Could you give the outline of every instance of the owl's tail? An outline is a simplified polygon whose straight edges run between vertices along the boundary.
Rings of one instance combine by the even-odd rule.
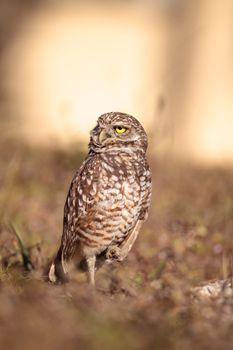
[[[69,280],[68,279],[67,269],[64,262],[62,258],[62,247],[60,247],[54,260],[50,268],[48,276],[50,282],[55,283],[65,283]]]

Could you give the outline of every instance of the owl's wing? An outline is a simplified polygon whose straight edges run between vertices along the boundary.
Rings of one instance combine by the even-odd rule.
[[[64,210],[63,231],[62,239],[63,253],[65,259],[72,256],[74,252],[76,247],[76,243],[78,239],[77,231],[77,227],[80,221],[84,218],[88,220],[87,216],[87,212],[90,214],[92,208],[95,202],[99,172],[99,163],[98,159],[94,158],[87,158],[82,165],[75,175],[71,183],[70,187],[65,204]]]
[[[140,178],[140,184],[142,196],[141,208],[140,212],[139,219],[143,221],[147,219],[149,207],[150,207],[152,192],[152,174],[148,164],[146,162],[145,169],[143,172],[143,174]]]
[[[77,239],[76,228],[79,219],[84,215],[85,211],[86,201],[84,201],[88,188],[86,188],[85,193],[83,193],[86,183],[90,181],[90,178],[88,178],[84,181],[86,175],[85,172],[85,167],[88,163],[88,158],[76,173],[71,183],[64,207],[63,232],[61,240],[61,244],[59,249],[51,266],[49,272],[49,280],[54,283],[61,282],[66,282],[68,279],[68,271],[69,269],[68,264],[75,252]],[[91,193],[88,200],[91,201]]]

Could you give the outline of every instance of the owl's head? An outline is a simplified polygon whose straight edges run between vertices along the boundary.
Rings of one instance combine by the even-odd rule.
[[[104,152],[113,150],[115,151],[130,150],[140,150],[145,153],[147,148],[147,136],[145,130],[137,119],[127,114],[118,112],[111,112],[101,115],[98,119],[97,124],[91,132],[89,147],[91,149],[98,152]]]

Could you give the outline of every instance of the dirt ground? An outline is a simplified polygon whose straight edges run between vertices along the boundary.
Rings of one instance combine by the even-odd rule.
[[[232,277],[233,261],[233,169],[200,167],[182,163],[170,158],[160,159],[149,158],[153,173],[153,199],[148,221],[144,225],[135,246],[126,261],[103,267],[97,274],[97,289],[94,293],[87,287],[85,275],[81,273],[75,274],[69,284],[54,286],[46,281],[47,268],[58,246],[62,228],[63,207],[67,191],[73,175],[83,159],[84,154],[79,145],[73,145],[69,151],[48,149],[40,149],[27,146],[18,141],[7,138],[1,141],[0,178],[0,349],[57,349],[178,349],[233,349],[233,298],[216,299],[205,301],[198,300],[192,293],[192,287],[199,285],[202,281]],[[20,246],[17,235],[21,237],[24,247]]]

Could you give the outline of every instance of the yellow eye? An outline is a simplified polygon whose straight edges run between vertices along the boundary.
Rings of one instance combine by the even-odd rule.
[[[119,126],[115,128],[115,131],[119,134],[124,133],[126,130],[126,128]]]

